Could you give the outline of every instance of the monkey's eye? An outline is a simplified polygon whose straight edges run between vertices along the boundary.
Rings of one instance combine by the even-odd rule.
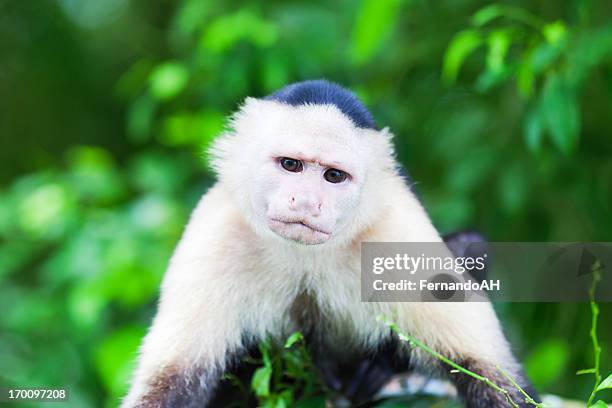
[[[301,161],[294,159],[285,157],[280,159],[280,163],[282,167],[286,170],[290,172],[301,172],[303,169],[303,165]]]
[[[331,169],[325,170],[324,176],[325,180],[331,183],[340,183],[346,180],[348,176],[349,175],[345,172],[337,169]]]

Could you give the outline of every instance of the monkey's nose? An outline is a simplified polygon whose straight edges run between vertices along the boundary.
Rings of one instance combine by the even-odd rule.
[[[293,211],[302,213],[305,215],[316,217],[321,214],[322,207],[322,203],[314,197],[302,197],[290,196],[289,201],[289,208]]]

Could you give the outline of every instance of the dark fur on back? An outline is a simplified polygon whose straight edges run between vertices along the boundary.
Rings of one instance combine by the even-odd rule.
[[[342,112],[352,120],[357,127],[375,129],[377,128],[373,117],[363,103],[350,91],[335,83],[324,80],[309,80],[301,82],[290,84],[268,96],[265,99],[283,102],[293,106],[305,105],[310,104],[317,105],[330,104],[335,106]]]

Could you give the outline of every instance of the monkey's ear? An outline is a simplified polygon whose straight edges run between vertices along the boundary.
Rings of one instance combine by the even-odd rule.
[[[384,127],[378,131],[379,134],[383,136],[388,140],[390,141],[394,138],[394,134],[391,132],[389,127]]]
[[[246,97],[237,110],[233,113],[229,122],[231,131],[236,131],[242,127],[248,129],[251,125],[250,123],[253,118],[257,119],[265,109],[263,105],[266,101],[252,97]]]
[[[379,130],[375,129],[360,129],[360,131],[368,142],[371,153],[369,156],[380,163],[386,168],[395,168],[395,149],[393,141],[393,134],[387,126]]]

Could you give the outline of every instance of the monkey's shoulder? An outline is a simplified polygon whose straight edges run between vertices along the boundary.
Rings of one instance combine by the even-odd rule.
[[[239,262],[239,260],[248,258],[247,252],[252,252],[256,236],[242,216],[231,194],[221,183],[217,183],[204,194],[192,212],[179,243],[176,248],[170,262],[170,267],[167,274],[175,274],[174,270],[182,270],[191,271],[195,265],[198,274],[216,268],[224,269]]]

